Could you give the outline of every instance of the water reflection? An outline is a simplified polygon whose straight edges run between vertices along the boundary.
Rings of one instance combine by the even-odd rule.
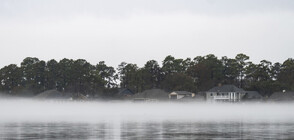
[[[209,139],[220,138],[227,139],[294,139],[294,123],[257,123],[227,122],[223,123],[213,122],[171,122],[167,121],[163,122],[134,122],[126,121],[128,122],[121,121],[123,122],[104,122],[94,124],[88,123],[67,123],[63,122],[47,123],[10,123],[0,124],[0,139],[9,139],[18,140],[22,139],[26,140],[37,139],[47,139],[51,140],[62,139],[145,139],[149,140],[156,139]]]

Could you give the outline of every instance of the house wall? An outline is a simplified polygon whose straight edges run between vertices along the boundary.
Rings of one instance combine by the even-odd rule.
[[[169,94],[169,99],[173,99],[177,99],[177,93],[173,92]],[[175,97],[176,95],[176,98]]]
[[[179,95],[178,93],[177,98],[177,99],[181,99],[182,98],[186,96],[184,95]]]
[[[221,102],[236,102],[241,101],[241,100],[244,95],[244,93],[234,92],[206,92],[206,100],[210,102],[220,101]]]
[[[186,96],[184,95],[180,95],[174,92],[173,91],[170,95],[169,93],[169,99],[181,99],[182,98]],[[175,97],[176,95],[176,98]]]
[[[194,97],[195,95],[193,92],[191,95],[179,94],[175,92],[173,92],[169,94],[169,99],[180,99],[184,98],[186,96],[190,97]],[[176,98],[175,97],[176,95]]]

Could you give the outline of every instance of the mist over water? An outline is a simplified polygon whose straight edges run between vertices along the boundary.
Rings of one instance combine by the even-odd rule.
[[[294,110],[293,112],[294,103],[238,103],[234,104],[230,103],[208,103],[204,102],[198,103],[176,103],[168,102],[146,103],[120,102],[113,102],[93,101],[89,102],[67,101],[50,101],[44,100],[44,101],[20,99],[8,99],[6,100],[0,100],[0,111],[1,109],[0,123],[15,122],[85,122],[92,123],[120,121],[133,122],[159,122],[166,121],[177,122],[175,121],[184,122],[267,122],[290,123],[294,123]]]
[[[210,103],[202,102],[188,103],[182,102],[178,103],[170,102],[144,103],[136,103],[129,101],[114,102],[112,101],[89,101],[85,102],[77,101],[49,100],[7,99],[2,99],[0,102],[0,139],[30,140],[35,139],[61,140],[66,139],[131,139],[159,139],[163,140],[176,139],[260,139],[294,139],[294,113],[293,111],[294,103]]]

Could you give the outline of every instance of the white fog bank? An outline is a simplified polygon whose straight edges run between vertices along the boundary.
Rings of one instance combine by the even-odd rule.
[[[0,123],[15,122],[87,122],[120,121],[173,121],[214,122],[239,121],[246,122],[271,122],[294,123],[294,110],[293,112],[294,103],[252,103],[230,104],[219,104],[197,103],[143,103],[121,102],[78,102],[56,101],[43,101],[21,100],[0,100]]]

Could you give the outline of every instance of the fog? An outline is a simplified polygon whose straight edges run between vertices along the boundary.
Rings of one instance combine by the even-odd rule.
[[[282,62],[289,58],[293,57],[294,15],[294,1],[288,0],[225,0],[221,1],[211,0],[160,0],[156,1],[146,0],[128,0],[124,1],[114,0],[109,1],[95,0],[44,0],[40,1],[32,0],[13,1],[9,0],[0,0],[0,48],[2,52],[0,62],[0,67],[11,64],[19,64],[25,57],[32,56],[47,61],[51,59],[60,60],[64,58],[77,59],[84,59],[93,64],[104,61],[109,65],[115,67],[123,61],[143,66],[146,62],[153,59],[159,62],[169,55],[179,58],[195,57],[210,54],[214,54],[219,57],[226,56],[233,58],[240,52],[250,56],[250,60],[256,63],[264,59],[273,62]]]
[[[244,103],[236,104],[220,103],[216,104],[204,103],[173,103],[169,102],[161,103],[144,103],[122,102],[98,102],[94,101],[90,102],[56,101],[40,101],[19,99],[17,100],[9,100],[0,100],[0,111],[1,109],[0,123],[15,122],[86,122],[93,123],[98,122],[127,121],[149,121],[165,121],[212,122],[228,122],[232,121],[245,122],[280,122],[293,123],[294,114],[293,109],[294,103]]]

